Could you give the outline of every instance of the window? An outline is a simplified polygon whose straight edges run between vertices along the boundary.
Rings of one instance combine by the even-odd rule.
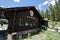
[[[19,26],[24,26],[24,19],[20,18],[19,22]]]
[[[19,26],[21,26],[21,17],[19,20]]]
[[[8,26],[8,20],[6,19],[0,19],[0,30],[7,30]]]
[[[28,22],[25,22],[25,26],[28,26],[29,25]]]

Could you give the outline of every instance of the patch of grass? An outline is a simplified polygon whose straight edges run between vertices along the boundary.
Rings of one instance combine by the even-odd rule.
[[[60,22],[56,22],[58,23],[54,26],[56,27],[60,27]],[[51,26],[52,24],[51,20],[50,22],[49,20],[48,25]]]
[[[23,40],[22,36],[20,36],[19,35],[18,40]]]
[[[52,40],[53,38],[53,36],[54,32],[50,31],[46,31],[45,33],[47,36],[46,40]]]
[[[60,40],[60,33],[56,32],[58,33],[50,31],[45,31],[44,33],[42,32],[40,33],[44,34],[46,34],[47,35],[46,40]],[[40,34],[40,35],[41,35],[41,34]]]
[[[32,34],[28,33],[27,38],[30,39],[31,39],[31,35]]]
[[[57,22],[57,25],[54,26],[59,27],[60,27],[60,22]]]

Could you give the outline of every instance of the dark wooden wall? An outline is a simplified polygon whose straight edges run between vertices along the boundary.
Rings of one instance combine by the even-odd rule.
[[[12,10],[8,11],[8,10],[4,12],[6,13],[3,13],[7,16],[6,17],[9,21],[9,27],[8,28],[9,32],[22,31],[32,29],[40,27],[39,26],[39,20],[40,20],[34,11],[32,10],[34,12],[34,16],[32,18],[28,18],[28,16],[31,17],[30,14],[30,10],[26,10],[20,11]],[[32,27],[30,24],[27,26],[25,26],[25,22],[28,22],[26,21],[31,22],[32,22]],[[20,21],[21,18],[23,23],[24,20],[23,26],[18,24],[20,23]],[[33,22],[38,22],[34,25],[33,26]]]

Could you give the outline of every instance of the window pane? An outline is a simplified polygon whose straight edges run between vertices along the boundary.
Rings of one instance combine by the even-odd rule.
[[[28,22],[25,22],[25,26],[28,26],[29,25]]]

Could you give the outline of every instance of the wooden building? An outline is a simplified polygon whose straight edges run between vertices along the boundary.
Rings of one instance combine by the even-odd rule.
[[[42,23],[42,22],[46,24],[42,24],[47,26],[48,25],[47,22],[43,22],[43,18],[42,17],[38,12],[34,6],[29,6],[27,7],[17,7],[9,8],[5,8],[2,10],[6,19],[9,21],[8,32],[10,33],[15,32],[19,32],[27,30],[37,29],[38,28],[43,28],[41,27]]]
[[[39,28],[40,27],[40,23],[42,19],[42,18],[38,12],[35,8],[36,7],[17,7],[13,8],[6,8],[4,11],[4,13],[6,17],[9,21],[9,27],[8,28],[10,33],[12,29],[12,32],[21,31],[32,29]]]

